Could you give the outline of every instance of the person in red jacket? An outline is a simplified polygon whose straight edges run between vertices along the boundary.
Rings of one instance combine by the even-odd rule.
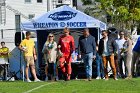
[[[59,65],[65,77],[65,80],[70,80],[71,73],[72,71],[71,67],[72,57],[71,55],[75,49],[74,39],[70,34],[69,35],[70,31],[68,28],[64,28],[64,35],[60,36],[58,44],[58,49],[62,52],[60,57],[59,60]]]

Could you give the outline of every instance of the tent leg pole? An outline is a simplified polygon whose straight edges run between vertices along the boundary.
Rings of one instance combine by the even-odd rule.
[[[100,35],[100,29],[98,27],[98,43],[99,45]]]

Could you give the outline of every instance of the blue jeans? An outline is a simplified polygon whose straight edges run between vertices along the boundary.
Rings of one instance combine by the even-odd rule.
[[[101,77],[101,73],[102,75],[102,79],[104,76],[104,68],[101,56],[97,53],[96,56],[96,60],[97,72],[97,76],[100,77]]]
[[[93,56],[93,52],[86,54],[83,55],[83,59],[85,66],[86,70],[86,74],[87,78],[92,77],[92,68]]]

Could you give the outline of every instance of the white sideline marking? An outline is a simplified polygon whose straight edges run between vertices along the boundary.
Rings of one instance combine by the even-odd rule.
[[[52,82],[54,83],[48,83],[40,86],[32,89],[25,92],[22,93],[29,93],[33,91],[43,87],[51,84],[55,83],[57,82]]]

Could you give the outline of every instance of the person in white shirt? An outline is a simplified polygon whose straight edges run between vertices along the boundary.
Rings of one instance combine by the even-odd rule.
[[[118,61],[119,62],[115,64],[117,64],[116,68],[117,66],[117,71],[119,75],[121,78],[125,78],[125,74],[123,72],[123,68],[122,68],[124,60],[124,54],[123,56],[124,52],[123,54],[124,50],[123,52],[123,46],[126,40],[125,40],[124,36],[124,32],[122,31],[120,31],[119,34],[120,38],[119,38],[115,40],[117,44],[117,52],[118,56],[117,54]]]

